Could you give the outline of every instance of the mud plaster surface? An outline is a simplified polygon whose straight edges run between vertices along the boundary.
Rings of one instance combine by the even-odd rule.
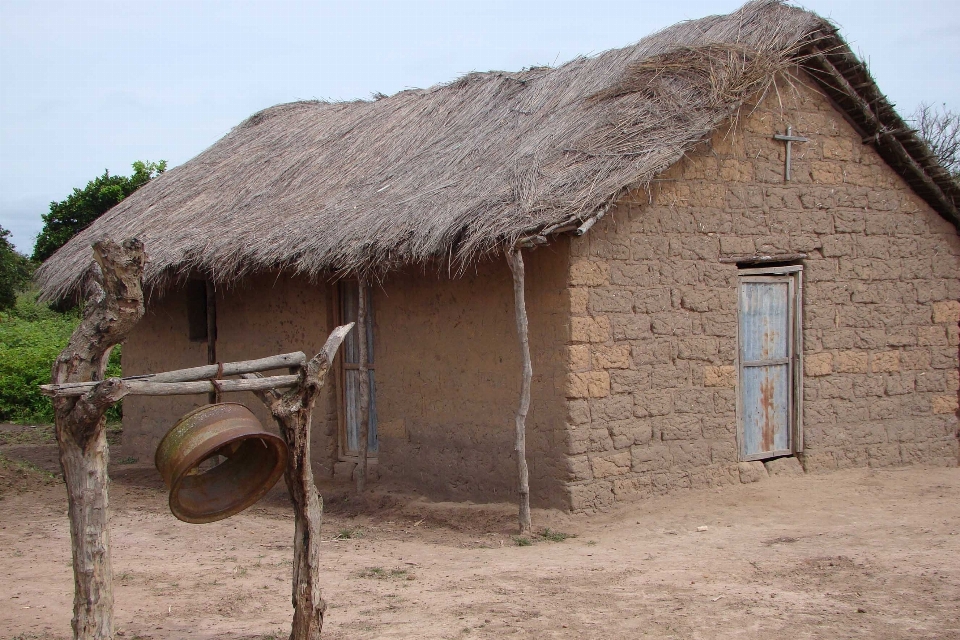
[[[410,270],[399,272],[372,287],[376,384],[375,391],[380,447],[373,474],[394,487],[412,489],[437,499],[509,500],[515,493],[514,416],[519,397],[521,370],[511,275],[503,259],[480,263],[458,279]],[[535,504],[547,507],[567,504],[560,478],[564,443],[563,348],[566,338],[564,301],[567,251],[552,246],[527,257],[527,279],[535,400],[528,418],[527,448]],[[217,293],[217,356],[222,362],[235,361],[300,350],[311,356],[320,350],[333,324],[333,286],[275,274],[251,276],[242,285]],[[185,293],[173,291],[150,302],[146,316],[124,345],[124,372],[134,375],[206,364],[206,342],[189,342]],[[184,413],[207,402],[206,394],[173,398],[132,396],[124,401],[123,455],[151,462],[159,440]],[[314,411],[313,458],[319,476],[333,476],[332,460],[337,459],[338,374],[333,370]],[[224,400],[245,403],[269,430],[274,422],[252,393],[227,393]],[[347,484],[349,471],[339,476]]]
[[[326,339],[330,322],[329,291],[324,286],[311,284],[306,279],[262,274],[247,279],[242,285],[217,292],[217,358],[223,362],[257,358],[294,351],[302,351],[310,357],[318,352]],[[180,290],[150,298],[144,318],[124,344],[123,363],[125,375],[135,375],[203,365],[207,363],[207,341],[188,341],[187,298]],[[124,401],[124,453],[146,462],[152,461],[157,444],[183,414],[208,402],[206,393],[186,396],[159,397],[131,396]],[[321,473],[330,473],[331,446],[330,435],[335,432],[336,422],[333,385],[328,385],[319,398],[314,413],[314,457]],[[259,400],[251,393],[229,393],[224,396],[225,401],[242,402],[255,413],[267,430],[275,430],[273,421]]]
[[[459,279],[429,277],[415,270],[391,275],[374,292],[376,327],[377,408],[380,438],[380,472],[385,483],[443,500],[504,501],[515,496],[514,416],[519,400],[522,367],[516,330],[511,273],[503,259],[478,264]],[[559,480],[564,438],[563,347],[566,338],[564,302],[567,252],[554,246],[525,257],[526,263],[531,356],[533,360],[532,404],[527,423],[527,447],[533,503],[538,506],[558,506],[566,504]]]
[[[769,638],[788,633],[793,638],[960,638],[960,501],[960,469],[909,467],[895,470],[856,469],[815,476],[767,479],[754,484],[678,492],[598,514],[573,516],[535,509],[534,522],[578,537],[520,547],[511,539],[516,514],[512,505],[477,506],[419,501],[380,493],[365,502],[328,495],[322,575],[329,604],[325,638]],[[112,534],[118,638],[280,638],[288,630],[292,517],[279,492],[237,517],[204,527],[178,522],[166,511],[166,496],[152,468],[119,465],[112,470]],[[5,492],[0,509],[0,638],[67,638],[73,590],[63,486],[38,483]],[[21,445],[4,447],[7,457],[26,457],[43,467],[55,464],[49,449]],[[335,535],[348,531],[355,537],[334,541]]]

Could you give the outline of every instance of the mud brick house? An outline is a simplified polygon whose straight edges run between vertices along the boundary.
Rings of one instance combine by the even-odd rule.
[[[359,277],[370,283],[371,454],[381,482],[448,499],[500,500],[515,495],[513,420],[521,379],[511,275],[503,256],[506,247],[522,248],[534,376],[527,443],[533,503],[580,510],[681,487],[706,487],[745,480],[764,460],[797,458],[807,472],[868,465],[957,464],[958,319],[960,315],[958,186],[887,101],[832,24],[812,13],[777,2],[753,2],[732,14],[678,24],[628,47],[551,68],[471,74],[447,85],[354,103],[288,103],[257,113],[191,161],[160,176],[95,222],[42,266],[39,277],[48,299],[74,295],[91,263],[90,243],[99,236],[141,238],[151,258],[145,278],[151,293],[146,317],[123,348],[124,372],[130,374],[300,350],[315,354],[332,326],[357,314]],[[347,478],[357,457],[357,336],[353,336],[314,419],[317,472]],[[146,460],[176,418],[206,398],[135,398],[124,401],[124,447]]]

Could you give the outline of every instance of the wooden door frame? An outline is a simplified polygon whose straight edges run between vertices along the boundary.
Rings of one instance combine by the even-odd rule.
[[[736,392],[736,441],[738,461],[754,461],[795,454],[803,451],[803,337],[802,324],[803,308],[802,304],[803,276],[803,265],[798,265],[738,269],[736,289],[737,305],[737,332],[735,364],[737,373]],[[788,391],[792,426],[790,434],[791,444],[789,449],[750,455],[743,455],[744,425],[743,420],[744,416],[742,387],[743,369],[741,358],[741,277],[764,277],[788,277],[792,291],[788,301],[790,317],[789,328],[791,333],[789,345],[793,354],[793,361],[790,370],[792,380]]]
[[[345,451],[345,445],[347,441],[346,424],[346,387],[345,380],[346,360],[345,347],[338,350],[335,369],[337,389],[337,460],[343,462],[359,462],[360,458],[359,452],[353,453]],[[344,322],[342,287],[348,282],[356,282],[355,280],[341,279],[335,283],[333,288],[334,300],[333,308],[335,321],[333,326],[341,326]],[[368,319],[374,338],[374,347],[376,343],[375,334],[375,313],[371,303],[368,310]],[[368,464],[378,462],[379,445],[375,452],[368,452]],[[368,370],[375,370],[375,366],[368,363]],[[372,287],[369,294],[372,298]],[[375,389],[371,389],[371,393],[375,393]]]

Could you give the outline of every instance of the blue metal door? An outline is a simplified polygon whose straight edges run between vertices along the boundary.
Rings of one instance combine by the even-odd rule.
[[[795,354],[794,345],[795,309],[794,278],[790,275],[740,276],[739,283],[739,372],[740,460],[755,460],[793,453],[795,420],[794,399]]]

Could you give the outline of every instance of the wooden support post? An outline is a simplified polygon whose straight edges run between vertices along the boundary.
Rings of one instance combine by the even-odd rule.
[[[105,411],[127,393],[124,384],[115,378],[95,386],[83,395],[53,398],[59,455],[67,490],[75,590],[72,624],[74,639],[105,640],[113,638],[113,595],[108,523],[108,448],[105,429]],[[71,383],[103,380],[111,349],[128,335],[143,315],[144,307],[141,279],[145,258],[142,242],[128,239],[121,245],[109,240],[101,240],[94,244],[93,249],[97,267],[92,270],[87,286],[87,303],[83,318],[52,367],[53,383]]]
[[[356,477],[356,488],[358,493],[362,493],[365,488],[368,464],[369,430],[369,407],[370,395],[368,362],[369,352],[367,339],[368,333],[368,318],[367,299],[368,291],[365,280],[361,278],[358,284],[357,338],[359,367],[359,398],[358,453],[359,458],[355,473]]]
[[[507,261],[513,275],[516,323],[520,343],[522,362],[522,378],[520,402],[516,415],[516,439],[515,443],[519,480],[519,527],[521,535],[529,534],[532,529],[529,501],[529,487],[528,470],[525,453],[525,422],[530,403],[532,375],[532,366],[529,347],[528,324],[525,302],[525,288],[524,265],[520,249],[513,246],[506,251]]]
[[[324,383],[326,373],[346,335],[355,326],[351,323],[335,329],[330,335],[322,351],[309,361],[300,374],[300,384],[283,395],[268,389],[256,392],[277,421],[281,435],[289,447],[288,463],[285,472],[285,479],[294,508],[295,525],[292,597],[294,612],[290,640],[320,640],[326,603],[323,599],[319,578],[320,540],[323,506],[321,497],[315,486],[311,465],[310,444],[312,413],[316,399]],[[256,378],[258,373],[243,374],[243,378]]]
[[[206,315],[208,364],[214,365],[218,362],[217,349],[217,324],[216,301],[216,291],[213,282],[206,278],[205,283],[206,305],[205,303]],[[221,399],[221,394],[219,388],[209,394],[208,400],[210,404],[220,403]]]

